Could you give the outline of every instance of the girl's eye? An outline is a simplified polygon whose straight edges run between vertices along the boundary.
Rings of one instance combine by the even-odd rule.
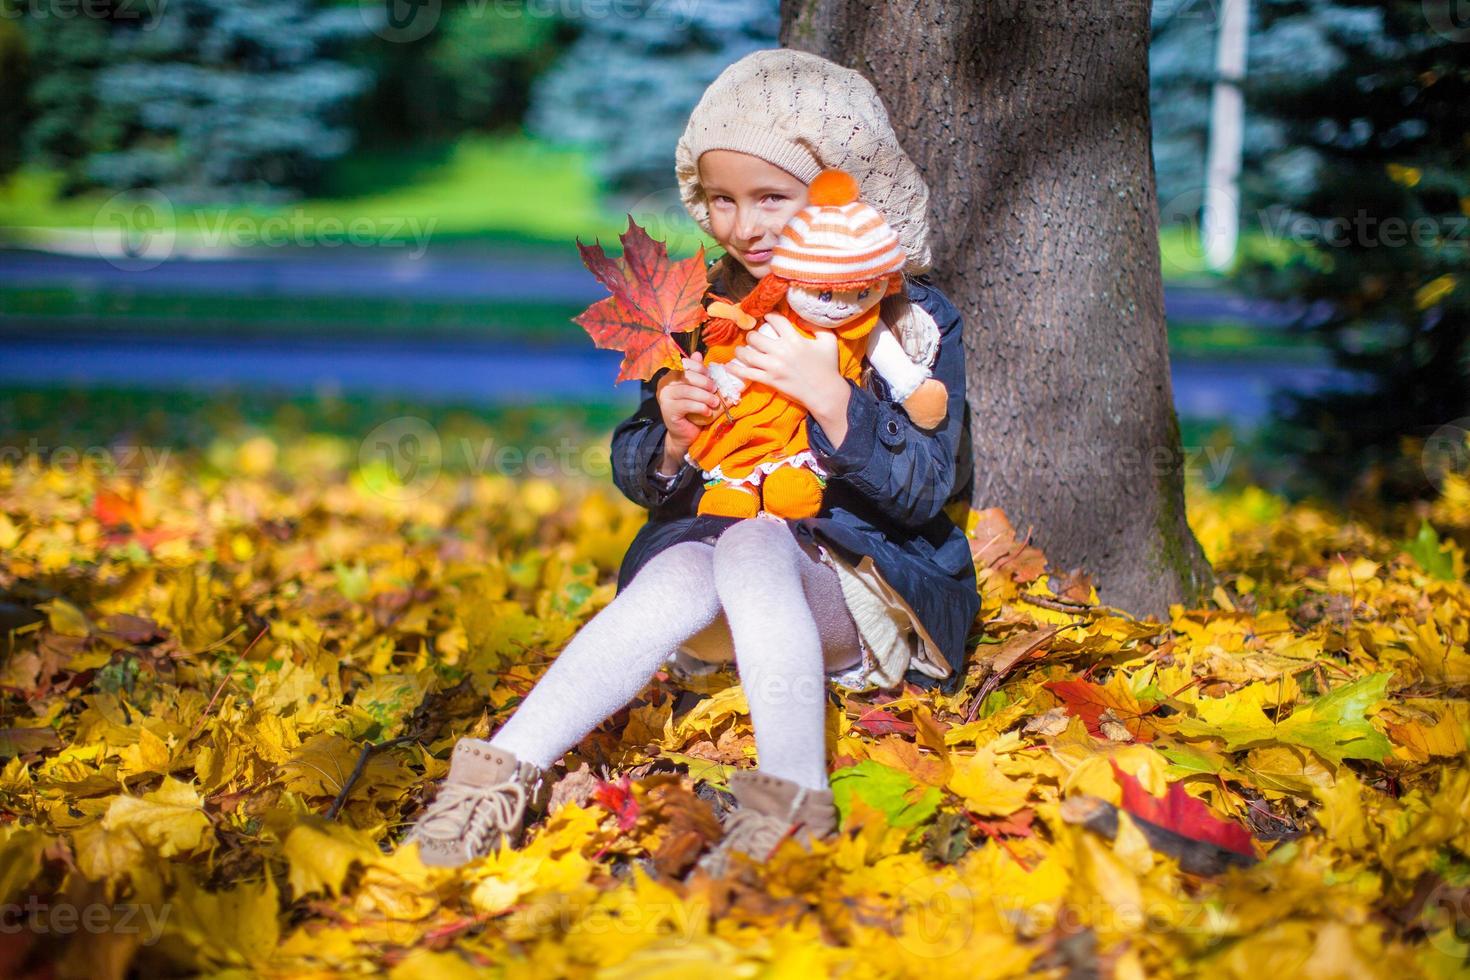
[[[829,290],[819,293],[818,298],[820,302],[830,302],[832,298],[832,291]]]
[[[728,196],[718,195],[713,198],[713,202],[719,204],[724,204],[732,201]]]
[[[767,201],[781,202],[786,200],[786,196],[779,194],[769,194],[763,199]]]
[[[863,289],[859,294],[857,298],[860,301],[865,299],[869,295],[870,291],[869,289]]]

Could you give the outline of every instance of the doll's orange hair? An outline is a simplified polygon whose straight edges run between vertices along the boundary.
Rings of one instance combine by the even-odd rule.
[[[859,290],[879,285],[884,287],[884,298],[904,290],[904,276],[900,271],[877,278],[845,282],[804,283],[772,275],[764,276],[756,286],[738,305],[739,309],[758,322],[779,305],[791,285],[805,285],[833,290]],[[734,343],[741,333],[739,325],[729,318],[714,318],[705,322],[701,329],[701,336],[708,345],[728,345]]]

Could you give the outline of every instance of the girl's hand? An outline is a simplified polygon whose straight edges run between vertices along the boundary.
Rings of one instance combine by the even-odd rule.
[[[815,415],[828,415],[840,403],[844,416],[850,389],[838,369],[838,340],[831,330],[818,329],[810,339],[796,329],[786,317],[771,312],[764,318],[778,332],[775,338],[753,330],[727,366],[730,373],[746,381],[763,383],[800,403]]]
[[[658,382],[656,395],[667,432],[665,443],[665,459],[681,459],[708,420],[709,414],[720,409],[723,404],[703,362],[703,352],[696,352],[692,356],[683,358],[684,369],[680,371],[669,371]]]

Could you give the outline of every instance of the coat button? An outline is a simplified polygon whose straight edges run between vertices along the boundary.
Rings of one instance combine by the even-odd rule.
[[[901,425],[897,419],[890,417],[885,419],[880,430],[880,438],[882,442],[891,448],[895,449],[903,445],[905,441]]]

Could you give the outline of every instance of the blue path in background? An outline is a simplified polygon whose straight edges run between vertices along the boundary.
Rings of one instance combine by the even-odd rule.
[[[637,383],[612,384],[621,355],[583,345],[536,347],[478,342],[322,339],[185,338],[127,334],[117,326],[52,334],[30,322],[23,326],[0,319],[0,383],[56,386],[135,386],[216,390],[227,387],[258,391],[368,393],[436,402],[454,400],[486,405],[569,399],[636,403]],[[430,252],[415,258],[408,248],[336,253],[305,249],[205,260],[174,258],[148,270],[129,270],[104,259],[0,249],[0,285],[268,296],[344,296],[447,301],[498,299],[588,304],[606,295],[572,253],[563,261],[550,254]],[[1350,376],[1329,367],[1230,359],[1173,361],[1174,400],[1181,416],[1225,419],[1252,426],[1269,415],[1273,389],[1309,391],[1347,383]],[[1228,321],[1268,327],[1284,327],[1297,308],[1198,287],[1165,286],[1166,309],[1171,322]]]
[[[225,387],[289,393],[370,393],[433,402],[453,400],[485,405],[560,400],[637,402],[639,385],[631,381],[613,386],[622,354],[583,346],[546,348],[442,343],[217,340],[81,336],[62,339],[16,338],[6,340],[0,362],[0,383],[64,387],[131,386],[217,390]],[[1315,390],[1348,377],[1333,368],[1220,360],[1174,360],[1172,374],[1176,408],[1183,417],[1227,419],[1250,427],[1269,415],[1272,389]]]

